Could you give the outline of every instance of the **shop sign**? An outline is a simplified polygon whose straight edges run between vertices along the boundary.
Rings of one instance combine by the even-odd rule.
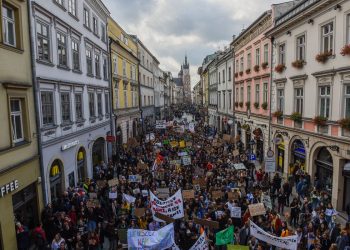
[[[344,171],[349,171],[350,173],[350,161],[348,164],[347,162],[344,166]]]
[[[109,142],[115,142],[116,141],[116,137],[111,135],[107,135],[109,136],[106,136],[106,141]]]
[[[0,197],[3,197],[8,194],[18,189],[19,188],[19,184],[18,180],[13,180],[13,181],[7,184],[0,187],[1,193]]]
[[[66,150],[75,146],[79,144],[79,140],[75,140],[77,141],[70,142],[66,144],[62,145],[61,150],[62,148],[62,151]]]

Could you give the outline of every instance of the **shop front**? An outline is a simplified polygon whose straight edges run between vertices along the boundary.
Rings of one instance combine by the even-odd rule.
[[[64,167],[62,161],[61,161],[57,159],[53,161],[50,168],[50,175],[49,179],[50,183],[50,187],[51,201],[54,201],[60,197],[61,197],[62,194],[64,190],[64,172],[63,174]]]
[[[0,249],[6,250],[9,249],[17,249],[16,239],[17,235],[16,232],[16,223],[20,223],[30,230],[34,228],[39,221],[41,211],[43,207],[43,201],[41,185],[38,181],[40,178],[39,160],[37,158],[34,160],[26,163],[0,175],[0,228],[1,226],[0,235]]]
[[[276,153],[277,159],[276,158],[277,165],[277,171],[281,173],[285,172],[284,171],[285,147],[285,143],[281,135],[278,135],[275,139],[276,150],[277,154]]]
[[[106,164],[105,159],[105,139],[101,137],[97,139],[96,139],[93,145],[92,150],[92,160],[93,166],[94,168],[97,164],[98,166],[103,160]]]
[[[315,159],[316,171],[315,175],[318,179],[320,186],[320,190],[324,192],[331,198],[332,196],[333,174],[333,159],[330,153],[326,147],[321,147],[317,155],[317,158]]]
[[[305,171],[306,169],[305,163],[306,161],[306,152],[304,143],[301,140],[297,139],[292,143],[291,150],[291,157],[292,161],[290,161],[294,164],[298,164],[301,168],[301,169]]]
[[[342,173],[344,178],[344,188],[343,205],[343,211],[346,211],[347,206],[350,206],[350,170],[350,160],[347,160],[344,165]]]
[[[82,182],[86,179],[87,175],[86,170],[86,152],[84,148],[85,147],[80,147],[77,154],[77,172],[78,182]]]
[[[258,161],[261,162],[264,160],[264,143],[262,130],[259,128],[258,128],[253,131],[254,139],[256,143],[256,148],[255,153]]]

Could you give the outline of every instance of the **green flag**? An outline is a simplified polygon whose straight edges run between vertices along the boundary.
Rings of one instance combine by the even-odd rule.
[[[230,226],[230,227],[224,230],[217,233],[216,234],[216,245],[224,245],[232,243],[234,239],[234,226]]]

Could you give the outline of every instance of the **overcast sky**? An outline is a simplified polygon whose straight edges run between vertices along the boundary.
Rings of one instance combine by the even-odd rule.
[[[229,45],[232,40],[232,35],[238,35],[243,27],[247,27],[264,11],[268,10],[273,3],[285,2],[282,0],[103,0],[106,5],[109,9],[113,18],[130,34],[136,34],[160,62],[160,66],[163,70],[170,71],[176,76],[184,59],[185,53],[187,53],[191,71],[191,82],[193,87],[199,79],[197,72],[198,67],[202,64],[203,58],[208,54],[210,54]]]

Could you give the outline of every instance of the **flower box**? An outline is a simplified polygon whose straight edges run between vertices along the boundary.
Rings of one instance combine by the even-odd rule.
[[[350,118],[346,118],[339,120],[338,123],[342,129],[350,131]]]
[[[235,107],[238,107],[239,105],[239,103],[237,102],[235,102]]]
[[[239,74],[237,73],[235,73],[235,77],[237,78]]]
[[[257,72],[259,72],[260,68],[260,66],[259,65],[255,65],[254,67],[254,71]]]
[[[259,104],[260,103],[256,102],[254,104],[255,109],[259,109]]]
[[[294,68],[301,69],[302,69],[305,63],[305,61],[303,60],[297,60],[293,62],[292,61],[292,65]]]
[[[268,65],[268,62],[263,62],[261,65],[263,69],[266,69]]]
[[[243,106],[243,102],[240,102],[239,105],[242,109]]]
[[[240,71],[239,74],[241,77],[243,75],[243,71]]]
[[[246,74],[250,74],[251,73],[251,69],[246,69],[245,73],[246,71]]]
[[[283,64],[279,64],[275,67],[275,71],[278,73],[282,73],[286,68],[287,67]]]
[[[267,102],[263,102],[261,106],[264,110],[267,110],[268,104]]]
[[[250,104],[250,102],[246,102],[245,104],[248,109],[250,109],[251,102]]]
[[[302,116],[301,114],[297,112],[293,112],[290,116],[290,119],[294,121],[295,122],[301,122],[302,120]]]
[[[281,111],[275,111],[273,114],[273,116],[277,118],[281,118],[283,116],[283,112]]]
[[[317,55],[316,56],[315,60],[316,58],[316,62],[317,61],[320,63],[326,63],[331,55],[332,55],[332,51],[327,51],[329,52],[324,52]]]
[[[350,44],[346,45],[341,49],[340,55],[341,54],[343,56],[350,55]]]
[[[327,122],[328,119],[326,117],[320,116],[315,116],[313,119],[313,121],[316,125],[321,126],[326,126]]]

